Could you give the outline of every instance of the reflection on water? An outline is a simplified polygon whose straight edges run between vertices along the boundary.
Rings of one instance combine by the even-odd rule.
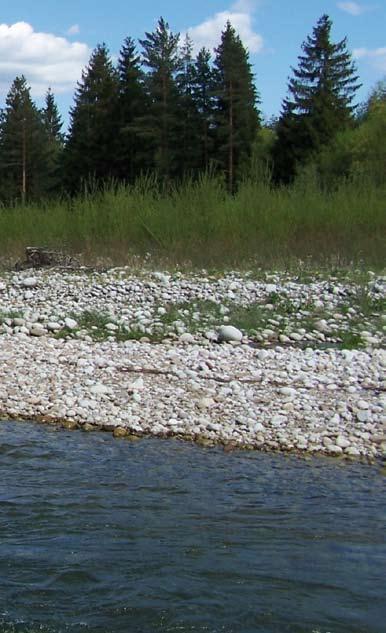
[[[383,633],[386,616],[384,589],[386,585],[385,495],[384,478],[376,467],[343,464],[335,460],[314,459],[308,462],[292,457],[244,452],[225,454],[219,449],[207,450],[175,441],[148,440],[133,444],[106,435],[59,431],[31,424],[2,422],[0,426],[0,632],[115,632],[303,633]]]

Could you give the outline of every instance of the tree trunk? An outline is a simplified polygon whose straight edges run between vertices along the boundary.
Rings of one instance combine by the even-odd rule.
[[[233,109],[233,86],[232,81],[230,81],[229,88],[229,136],[228,143],[229,141],[228,156],[228,184],[229,192],[233,192],[234,178],[234,132]]]
[[[22,177],[21,196],[21,200],[23,205],[25,204],[26,198],[26,143],[26,139],[25,118],[22,121]]]

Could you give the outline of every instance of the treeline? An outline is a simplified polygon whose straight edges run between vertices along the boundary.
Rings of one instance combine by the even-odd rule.
[[[47,91],[44,108],[40,110],[34,105],[25,76],[16,77],[9,91],[0,119],[0,201],[4,204],[23,202],[64,194],[76,194],[84,188],[109,183],[134,184],[139,177],[151,174],[164,186],[208,173],[223,178],[229,192],[234,192],[244,179],[264,179],[275,185],[291,184],[305,176],[315,178],[323,187],[332,188],[343,179],[365,177],[377,184],[385,183],[386,152],[383,140],[386,128],[386,88],[380,83],[361,110],[355,106],[355,96],[360,85],[355,65],[347,48],[347,39],[334,43],[331,39],[332,22],[327,15],[323,15],[303,44],[297,68],[293,68],[281,114],[277,120],[263,123],[260,109],[260,96],[256,88],[248,52],[231,24],[227,23],[213,54],[204,47],[194,56],[192,42],[187,35],[183,41],[161,17],[155,30],[139,40],[140,52],[131,36],[125,39],[115,66],[105,44],[96,46],[77,86],[68,133],[63,135],[61,118],[52,91]]]

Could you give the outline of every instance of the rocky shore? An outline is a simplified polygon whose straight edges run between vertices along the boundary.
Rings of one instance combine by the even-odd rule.
[[[330,455],[371,460],[384,456],[386,448],[385,346],[385,279],[370,273],[362,279],[314,276],[301,277],[275,273],[218,275],[147,272],[135,274],[124,268],[98,273],[57,270],[4,272],[0,276],[0,416],[60,423],[67,428],[101,429],[132,440],[142,436],[177,437],[196,441],[205,446],[221,443],[227,451],[238,447]]]

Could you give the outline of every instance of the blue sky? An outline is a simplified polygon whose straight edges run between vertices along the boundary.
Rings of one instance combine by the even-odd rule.
[[[173,31],[183,33],[189,31],[197,47],[204,45],[212,49],[219,42],[219,35],[227,19],[234,25],[248,49],[255,74],[257,87],[261,95],[263,112],[268,117],[279,114],[281,103],[285,95],[290,66],[296,66],[302,43],[323,13],[327,13],[333,21],[332,40],[337,41],[347,36],[349,49],[355,58],[363,86],[358,96],[362,101],[377,81],[386,77],[386,0],[367,0],[353,1],[325,0],[195,0],[187,5],[179,0],[129,2],[131,0],[67,0],[61,4],[51,0],[14,0],[2,4],[0,23],[0,107],[4,105],[4,98],[15,75],[24,73],[31,87],[33,96],[39,104],[48,87],[52,87],[65,121],[82,68],[87,64],[92,49],[100,42],[106,42],[113,56],[117,55],[125,37],[143,38],[144,32],[153,30],[160,15],[167,19]]]

